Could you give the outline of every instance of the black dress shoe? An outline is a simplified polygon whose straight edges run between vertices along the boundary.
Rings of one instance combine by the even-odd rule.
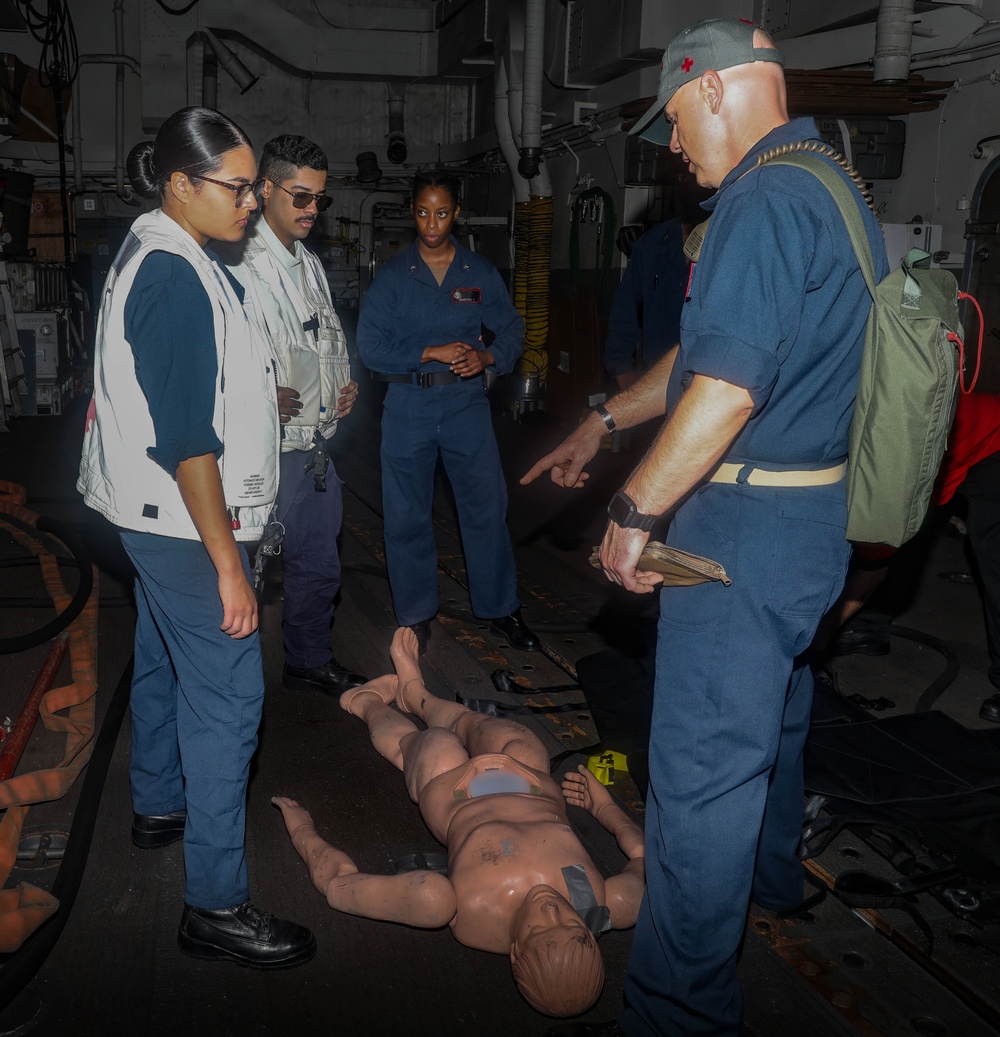
[[[186,821],[186,810],[180,810],[164,815],[146,815],[133,813],[132,840],[137,847],[145,849],[164,847],[183,838]]]
[[[508,616],[493,619],[491,629],[493,633],[506,639],[512,648],[524,651],[538,651],[541,646],[540,638],[523,622],[520,608]]]
[[[832,654],[836,656],[851,654],[859,654],[871,656],[883,656],[890,653],[890,643],[888,634],[883,632],[845,628],[838,634],[833,644]]]
[[[982,719],[995,723],[1000,723],[1000,692],[998,692],[984,700],[980,707],[979,714]]]
[[[328,694],[340,697],[343,692],[367,683],[367,678],[352,672],[338,664],[334,658],[322,666],[307,668],[292,667],[285,663],[283,670],[283,682],[286,687],[302,690],[318,689]]]
[[[427,619],[416,623],[408,624],[410,628],[414,633],[418,642],[418,655],[424,655],[431,635],[431,619]]]
[[[185,904],[178,933],[178,945],[185,954],[204,960],[227,960],[243,966],[255,968],[286,968],[305,963],[313,957],[317,948],[315,936],[305,927],[261,911],[249,902],[221,910],[198,909]]]

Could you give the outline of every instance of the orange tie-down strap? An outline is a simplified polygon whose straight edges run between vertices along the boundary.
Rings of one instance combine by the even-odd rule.
[[[52,768],[16,775],[0,783],[0,809],[7,808],[0,825],[0,883],[5,885],[14,867],[25,815],[32,803],[51,801],[64,795],[88,763],[94,743],[97,646],[98,580],[96,569],[92,592],[84,608],[68,628],[72,684],[46,691],[38,709],[45,730],[66,734],[62,760]],[[58,909],[58,901],[47,892],[22,882],[14,888],[0,890],[0,954],[17,950],[27,937]],[[13,501],[20,499],[11,484],[0,483],[0,528],[6,529],[38,558],[47,590],[58,612],[62,612],[72,599],[64,587],[57,560],[39,539],[32,538],[22,526],[34,526],[38,516]],[[5,513],[20,520],[17,525],[4,522]]]

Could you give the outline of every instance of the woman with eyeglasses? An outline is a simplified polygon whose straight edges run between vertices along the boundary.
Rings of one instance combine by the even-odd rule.
[[[486,259],[459,245],[452,233],[460,208],[460,179],[441,170],[414,176],[411,207],[418,238],[379,271],[367,293],[359,317],[357,339],[360,357],[376,379],[389,382],[384,401],[381,450],[386,561],[397,623],[414,629],[423,652],[438,605],[437,556],[432,519],[435,465],[440,456],[453,490],[457,506],[473,614],[492,623],[492,631],[518,650],[537,651],[541,643],[521,617],[515,562],[506,520],[507,494],[482,374],[488,368],[501,375],[512,370],[523,350],[523,322],[497,270]],[[484,344],[484,329],[492,339]]]
[[[250,761],[256,747],[264,691],[257,610],[244,543],[260,539],[276,494],[279,429],[273,368],[267,344],[244,313],[241,290],[211,252],[211,241],[239,241],[257,204],[256,163],[248,137],[229,118],[211,109],[193,106],[167,118],[153,142],[139,143],[128,157],[128,174],[135,192],[160,204],[135,220],[105,282],[97,330],[94,383],[78,486],[87,503],[116,525],[135,570],[137,615],[131,696],[133,843],[150,850],[183,839],[186,885],[178,939],[181,950],[197,958],[231,960],[254,968],[287,967],[309,960],[316,948],[309,930],[260,911],[251,903],[244,844],[246,797]]]

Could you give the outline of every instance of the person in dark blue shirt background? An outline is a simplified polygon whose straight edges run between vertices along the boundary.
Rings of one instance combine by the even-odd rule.
[[[648,230],[635,242],[624,273],[610,308],[603,364],[622,390],[637,380],[643,370],[651,366],[679,342],[681,312],[689,266],[683,252],[684,234],[681,218],[673,218]]]

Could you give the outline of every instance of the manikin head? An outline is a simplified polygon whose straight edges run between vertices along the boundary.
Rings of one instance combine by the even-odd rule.
[[[744,19],[705,19],[681,31],[672,39],[664,53],[657,99],[630,131],[681,155],[702,187],[716,188],[759,140],[776,127],[788,122],[783,71],[784,58],[763,29]]]
[[[598,1000],[604,983],[604,965],[596,939],[569,901],[549,885],[538,885],[529,890],[512,919],[510,956],[513,978],[520,992],[532,1007],[543,1014],[562,1018],[582,1014]]]
[[[291,252],[295,241],[305,239],[311,231],[321,211],[325,211],[333,201],[326,193],[328,163],[325,153],[316,143],[302,136],[285,134],[268,141],[263,150],[259,170],[265,180],[262,189],[263,218],[280,242]]]

